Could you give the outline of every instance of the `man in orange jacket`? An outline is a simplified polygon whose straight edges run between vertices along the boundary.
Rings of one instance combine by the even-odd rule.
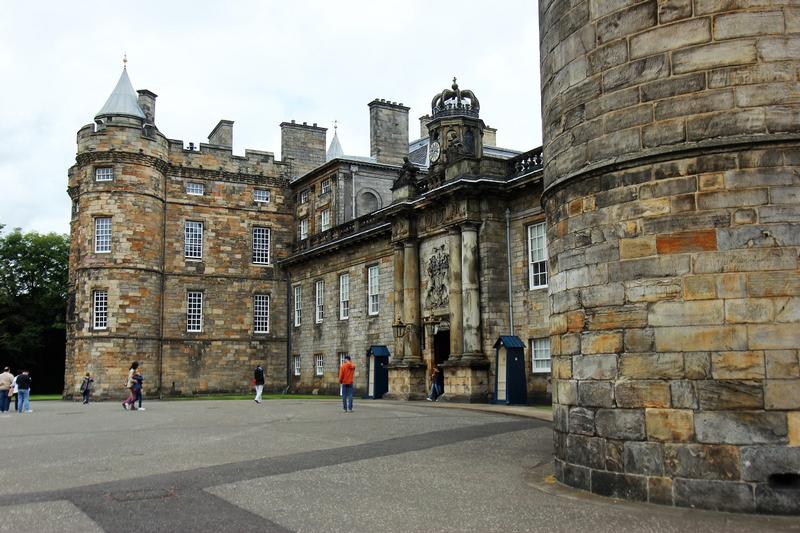
[[[339,381],[342,386],[342,395],[343,407],[345,412],[352,412],[353,408],[353,385],[355,366],[352,362],[350,355],[345,355],[344,360],[339,370]]]

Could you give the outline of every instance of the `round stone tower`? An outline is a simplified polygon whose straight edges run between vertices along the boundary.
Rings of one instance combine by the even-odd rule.
[[[556,475],[561,482],[605,495],[665,504],[747,512],[800,513],[800,272],[797,265],[800,248],[800,9],[785,1],[677,0],[540,0],[541,60],[545,171],[544,203],[548,222]]]
[[[132,360],[144,362],[146,375],[145,389],[158,389],[158,360],[160,356],[161,308],[165,210],[164,193],[168,145],[166,138],[158,132],[153,121],[156,94],[143,90],[136,96],[125,68],[114,90],[92,124],[83,127],[78,131],[76,164],[69,171],[69,193],[72,200],[70,267],[65,398],[77,395],[82,376],[90,371],[96,380],[95,394],[102,396],[123,394],[124,377]]]

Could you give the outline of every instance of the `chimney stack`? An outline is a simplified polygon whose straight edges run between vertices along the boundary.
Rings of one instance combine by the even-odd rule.
[[[402,165],[404,157],[408,156],[409,132],[408,112],[410,108],[405,106],[401,103],[387,101],[383,99],[376,99],[368,104],[370,111],[370,141],[371,155],[379,163]]]
[[[219,121],[208,137],[209,144],[218,146],[229,149],[232,149],[232,145],[233,127],[234,121],[224,119]]]
[[[155,114],[155,106],[157,95],[149,90],[143,89],[137,91],[138,95],[137,103],[145,115],[145,124],[155,124],[154,120]]]

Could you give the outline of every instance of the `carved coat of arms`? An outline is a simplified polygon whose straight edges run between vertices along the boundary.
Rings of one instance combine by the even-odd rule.
[[[428,283],[425,301],[425,308],[434,309],[447,306],[449,302],[448,289],[447,281],[449,268],[449,255],[445,250],[445,244],[434,248],[433,253],[427,263]]]

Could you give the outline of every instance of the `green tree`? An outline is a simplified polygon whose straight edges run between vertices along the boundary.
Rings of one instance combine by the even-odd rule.
[[[0,366],[11,365],[13,373],[24,367],[31,371],[37,392],[60,392],[63,387],[63,377],[65,354],[65,318],[67,297],[69,242],[68,236],[53,233],[41,234],[34,232],[22,233],[19,228],[3,236],[0,224]]]

